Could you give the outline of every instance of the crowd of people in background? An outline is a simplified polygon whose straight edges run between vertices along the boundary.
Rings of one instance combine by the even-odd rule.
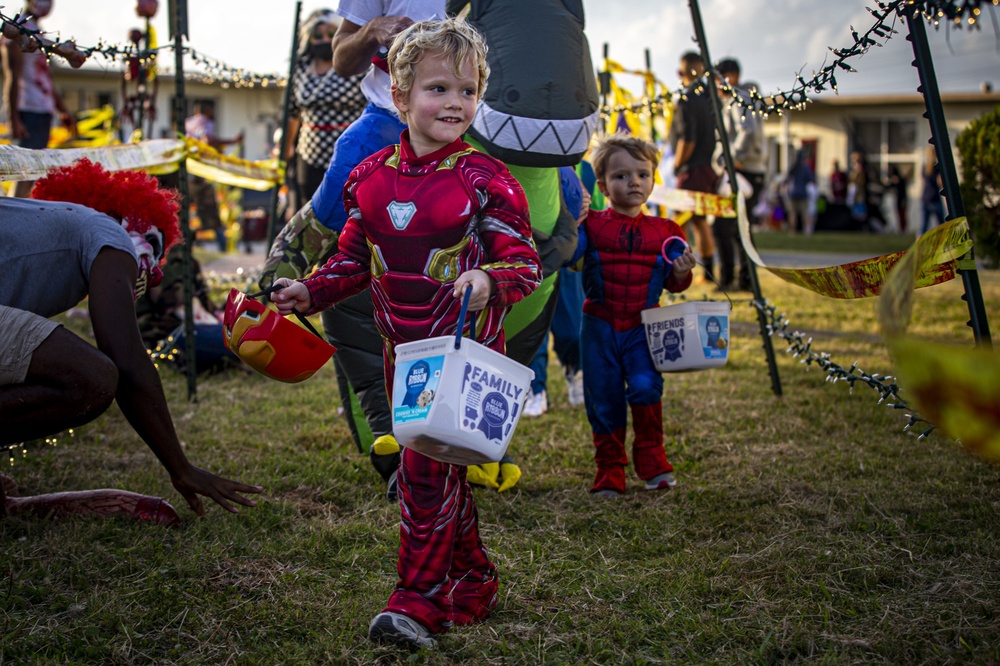
[[[896,231],[924,233],[944,220],[940,173],[931,149],[913,178],[893,163],[884,179],[860,145],[847,156],[845,169],[840,159],[834,159],[828,184],[817,181],[814,146],[802,145],[783,173],[767,178],[775,160],[769,155],[762,120],[742,107],[756,85],[742,80],[739,60],[729,57],[708,68],[696,51],[681,55],[667,153],[676,188],[708,193],[728,193],[733,185],[745,193],[751,230],[782,229],[789,233],[810,235],[823,227],[823,218],[839,211],[853,228],[874,233],[887,230],[885,194],[892,200]],[[299,47],[290,86],[290,114],[284,136],[276,136],[276,149],[287,165],[288,219],[307,203],[320,223],[338,233],[346,222],[341,188],[351,170],[367,155],[395,141],[405,127],[392,107],[384,64],[386,50],[394,35],[411,25],[412,17],[392,14],[384,7],[365,14],[349,0],[343,0],[338,11],[314,10],[300,25]],[[391,461],[378,467],[389,485],[388,496],[395,497],[393,473],[399,452],[391,438],[389,406],[379,392],[381,350],[373,323],[370,295],[362,293],[322,315],[330,341],[341,350],[334,360],[344,407],[356,444],[376,457],[383,448]],[[5,38],[2,48],[5,79],[4,95],[14,141],[24,147],[44,148],[54,119],[72,126],[43,58],[39,53],[23,53]],[[693,216],[685,229],[699,259],[703,279],[715,281],[723,291],[750,289],[748,262],[733,218]],[[579,311],[583,296],[578,273],[563,268],[559,282],[559,308],[551,329],[555,352],[565,374],[571,405],[583,404],[583,381],[579,351]],[[190,176],[190,194],[201,231],[213,235],[219,253],[231,248],[219,210],[217,186],[211,180]],[[146,343],[152,347],[179,324],[176,293],[179,282],[172,280],[169,289],[157,288],[145,297]],[[583,161],[575,173],[566,168],[563,181],[563,200],[583,219],[588,209],[602,210],[605,204],[588,161]],[[217,134],[214,103],[198,100],[185,123],[186,134],[219,150],[243,143],[243,131],[228,139]],[[525,415],[536,416],[546,413],[548,344],[543,344],[532,361],[536,376]],[[717,132],[708,74],[712,74],[721,94],[722,130],[726,133],[738,182],[730,185]],[[27,27],[35,27],[52,10],[51,0],[26,0]],[[913,222],[908,203],[911,183],[920,186],[919,224]],[[437,3],[423,4],[415,18],[438,18]],[[218,324],[213,305],[201,308],[206,320]],[[30,191],[32,182],[20,182],[13,191],[19,197]],[[357,337],[333,332],[355,330]]]
[[[932,146],[928,148],[923,160],[912,175],[905,165],[889,163],[884,176],[877,165],[867,158],[862,150],[850,151],[845,167],[840,159],[832,160],[828,181],[820,182],[816,177],[814,154],[805,148],[797,149],[786,174],[772,178],[755,210],[759,218],[753,221],[753,228],[779,230],[794,234],[810,234],[822,230],[878,233],[923,234],[944,220],[942,188],[937,160]],[[915,221],[911,206],[911,189],[914,184],[919,185],[919,221]]]
[[[741,82],[739,60],[725,57],[714,66],[719,82],[727,86],[722,95],[724,120],[739,174],[748,184],[747,208],[753,229],[776,228],[807,235],[825,227],[823,218],[832,205],[834,214],[849,208],[850,228],[871,232],[922,233],[944,217],[941,199],[932,186],[936,161],[931,151],[913,173],[895,164],[877,166],[868,159],[864,145],[858,145],[845,158],[834,160],[828,184],[817,181],[815,154],[804,146],[792,151],[793,158],[783,172],[767,176],[781,161],[768,154],[761,120],[733,103],[729,91],[745,99],[756,84]],[[286,165],[287,218],[316,192],[329,165],[337,139],[369,104],[360,84],[365,72],[343,78],[334,67],[333,39],[342,20],[332,9],[316,10],[302,22],[296,64],[291,80],[290,113],[286,136],[275,135],[276,147]],[[672,170],[680,188],[712,193],[728,186],[720,156],[710,101],[703,85],[707,68],[695,51],[682,54],[671,137]],[[4,100],[15,145],[32,148],[45,147],[54,119],[72,130],[75,124],[53,83],[45,58],[40,52],[25,53],[3,40]],[[706,276],[714,279],[716,261],[720,266],[722,287],[748,288],[738,237],[731,219],[694,216],[689,227]],[[231,222],[219,218],[218,187],[206,179],[191,177],[190,187],[199,239],[214,239],[220,253],[234,247],[225,237]],[[243,143],[243,132],[228,140],[215,134],[214,103],[199,100],[185,124],[188,135],[205,141],[218,150]],[[36,30],[53,8],[52,0],[26,0],[22,13],[29,17],[25,26]],[[32,182],[24,181],[14,184],[14,195],[27,196]],[[917,189],[918,215],[910,210],[910,191]],[[847,226],[840,220],[831,223],[836,230]]]

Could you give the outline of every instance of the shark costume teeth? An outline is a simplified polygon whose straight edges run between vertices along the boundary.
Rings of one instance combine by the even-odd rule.
[[[583,118],[564,120],[531,118],[514,115],[495,109],[484,102],[479,105],[469,132],[489,146],[490,154],[503,160],[527,166],[551,166],[558,161],[557,166],[571,166],[579,162],[589,145],[590,139],[596,129],[599,118],[599,110]]]

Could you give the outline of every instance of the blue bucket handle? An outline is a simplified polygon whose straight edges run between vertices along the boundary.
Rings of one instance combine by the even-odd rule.
[[[472,285],[467,285],[464,294],[459,317],[459,321],[456,332],[455,347],[456,351],[461,348],[461,341],[465,327],[466,318],[468,315],[469,323],[470,339],[475,340],[476,334],[476,316],[475,312],[469,310],[469,305],[472,293]]]

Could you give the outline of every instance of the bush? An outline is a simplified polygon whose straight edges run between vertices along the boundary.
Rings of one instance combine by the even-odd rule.
[[[961,158],[961,193],[975,243],[975,252],[978,259],[982,259],[988,266],[995,268],[1000,264],[1000,105],[992,111],[973,121],[957,138],[956,144]]]

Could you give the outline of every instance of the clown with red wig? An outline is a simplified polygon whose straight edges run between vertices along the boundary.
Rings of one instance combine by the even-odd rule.
[[[127,233],[137,256],[140,273],[135,298],[139,297],[145,288],[157,286],[162,279],[161,262],[170,248],[182,239],[177,220],[178,204],[176,191],[160,189],[158,181],[144,172],[124,171],[111,172],[85,158],[68,167],[56,169],[36,183],[31,193],[32,198],[38,200],[72,202],[106,214],[118,222]]]
[[[263,489],[224,479],[190,464],[180,446],[157,372],[145,350],[135,319],[134,300],[162,277],[159,266],[167,249],[181,239],[176,217],[179,208],[176,192],[160,189],[156,180],[143,172],[111,172],[85,159],[69,167],[57,169],[36,183],[30,200],[0,197],[0,445],[42,438],[92,421],[116,401],[126,418],[170,474],[173,485],[197,514],[205,513],[200,496],[211,498],[229,511],[238,512],[233,503],[254,506],[253,502],[238,493],[259,493]],[[13,512],[122,514],[165,523],[178,522],[177,513],[163,500],[117,490],[98,490],[27,498],[5,497],[0,491],[0,510]],[[96,347],[48,318],[76,306],[87,297]]]

